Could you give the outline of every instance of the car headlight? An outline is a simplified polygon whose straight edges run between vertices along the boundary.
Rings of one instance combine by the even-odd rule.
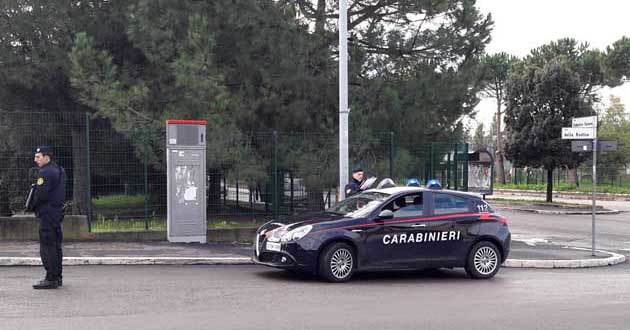
[[[312,230],[313,226],[311,225],[305,225],[307,226],[302,226],[287,232],[286,233],[282,235],[281,240],[283,242],[298,240],[305,236],[306,235]]]

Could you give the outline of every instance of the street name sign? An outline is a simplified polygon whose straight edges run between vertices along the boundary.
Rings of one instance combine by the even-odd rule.
[[[578,140],[574,141],[571,141],[571,148],[573,152],[588,152],[592,151],[592,141],[585,141]]]
[[[593,151],[593,142],[585,140],[576,140],[571,142],[571,148],[573,152],[589,152]],[[618,145],[617,141],[597,141],[597,148],[598,152],[604,152],[615,151],[618,149]]]
[[[601,152],[611,151],[615,151],[619,148],[618,147],[617,141],[598,141],[597,150]]]
[[[596,139],[596,128],[590,127],[562,127],[562,139]]]
[[[597,126],[597,117],[595,116],[591,116],[587,117],[583,117],[573,118],[572,121],[572,127],[575,128],[596,128]]]

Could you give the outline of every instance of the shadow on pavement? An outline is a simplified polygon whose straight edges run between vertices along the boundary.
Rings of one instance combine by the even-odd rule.
[[[459,268],[454,269],[439,269],[417,270],[378,271],[361,273],[356,273],[348,283],[394,282],[421,282],[428,283],[449,281],[448,282],[464,282],[469,281],[470,283],[500,280],[501,274],[500,270],[496,277],[490,280],[475,280],[468,277],[463,269]],[[255,272],[255,276],[259,277],[266,280],[298,283],[329,283],[316,276],[303,273],[299,273],[278,269],[279,270],[270,269]]]

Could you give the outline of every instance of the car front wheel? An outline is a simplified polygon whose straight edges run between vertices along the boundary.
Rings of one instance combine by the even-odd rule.
[[[496,275],[500,267],[501,254],[495,244],[487,241],[483,241],[474,245],[468,256],[465,269],[467,274],[473,278],[482,279],[489,279]]]
[[[349,280],[352,276],[356,267],[356,259],[354,250],[350,245],[340,242],[338,243],[334,243],[325,248],[321,255],[319,263],[319,274],[326,280],[332,282],[344,282]]]

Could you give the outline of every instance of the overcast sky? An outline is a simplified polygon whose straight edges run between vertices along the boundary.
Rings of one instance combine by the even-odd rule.
[[[477,5],[483,13],[491,13],[495,24],[492,33],[492,40],[486,49],[489,54],[504,52],[521,57],[527,55],[530,50],[551,41],[570,36],[580,42],[588,42],[592,48],[604,49],[623,36],[630,36],[630,0],[601,0],[597,1],[577,0],[477,0]],[[496,104],[491,100],[487,99],[481,101],[477,108],[476,122],[472,121],[470,125],[476,127],[478,122],[484,122],[487,131],[496,110]],[[607,89],[602,91],[603,101],[607,103],[611,93],[621,98],[627,109],[630,104],[630,82],[625,85],[611,90]]]

